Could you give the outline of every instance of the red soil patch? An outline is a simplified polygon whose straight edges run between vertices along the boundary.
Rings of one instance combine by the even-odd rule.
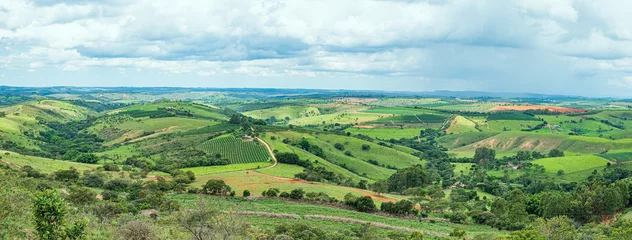
[[[574,113],[587,112],[587,110],[583,109],[578,109],[561,107],[553,106],[531,105],[515,105],[511,106],[497,106],[490,109],[490,111],[515,111],[536,110],[548,110],[553,112]]]

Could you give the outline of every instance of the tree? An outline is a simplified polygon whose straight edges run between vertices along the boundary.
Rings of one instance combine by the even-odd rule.
[[[572,220],[565,216],[556,217],[546,220],[539,218],[531,225],[530,229],[537,231],[541,235],[545,236],[546,239],[555,240],[571,240],[578,239],[577,231],[573,224]]]
[[[191,234],[192,238],[197,240],[216,239],[231,239],[235,237],[245,237],[250,226],[243,219],[232,212],[229,206],[219,206],[217,203],[211,202],[208,199],[198,198],[193,208],[176,213],[176,220],[179,226],[190,234]]]
[[[241,116],[238,114],[233,114],[229,120],[229,123],[234,124],[240,124],[241,122]]]
[[[388,191],[388,184],[387,180],[379,180],[370,185],[371,190],[377,193],[381,196]]]
[[[49,240],[66,239],[82,239],[85,234],[84,230],[86,225],[86,221],[80,221],[70,225],[66,225],[65,220],[68,210],[66,205],[61,197],[57,193],[52,190],[44,190],[36,195],[33,201],[34,202],[33,209],[33,218],[36,230],[36,235],[41,239]]]
[[[249,197],[251,195],[249,190],[244,190],[242,196],[245,197]]]
[[[564,152],[560,151],[562,150],[556,149],[552,149],[548,154],[549,157],[564,157]]]
[[[76,162],[91,164],[96,164],[98,161],[99,160],[97,156],[93,154],[88,153],[84,153],[77,156],[75,159]]]
[[[300,188],[292,190],[290,194],[290,198],[298,200],[303,199],[305,192],[302,188]]]
[[[335,143],[334,146],[335,148],[341,151],[342,151],[346,148],[345,147],[343,144],[339,143]]]
[[[423,165],[415,165],[408,168],[399,170],[388,178],[388,192],[401,192],[409,188],[417,187],[421,187],[432,182],[432,178],[430,174]]]
[[[72,167],[68,170],[60,170],[56,172],[54,172],[55,180],[69,182],[74,182],[78,180],[80,176],[79,172],[74,168]]]
[[[370,150],[371,146],[367,144],[363,144],[362,146],[362,150],[366,151]]]
[[[475,150],[474,160],[479,163],[479,164],[485,168],[491,163],[495,160],[495,150],[485,147],[480,147]]]
[[[226,193],[231,192],[231,187],[226,184],[223,180],[213,179],[207,181],[207,183],[203,186],[202,191],[204,194],[217,195],[226,195]]]

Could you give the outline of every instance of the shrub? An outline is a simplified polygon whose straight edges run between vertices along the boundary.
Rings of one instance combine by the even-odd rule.
[[[292,190],[289,197],[293,199],[297,199],[298,200],[303,199],[305,192],[302,188],[298,188],[300,189],[296,189]]]
[[[81,154],[76,157],[75,160],[77,162],[91,164],[96,164],[98,161],[99,160],[97,156],[93,154],[87,154],[83,153],[85,154]]]
[[[95,203],[97,199],[96,198],[96,193],[93,191],[87,188],[70,188],[69,194],[65,197],[67,201],[76,205],[86,205]]]
[[[79,172],[74,168],[72,167],[68,170],[60,170],[56,172],[54,172],[54,176],[55,180],[67,182],[74,182],[78,180],[80,176]]]
[[[262,195],[262,196],[269,197],[277,197],[280,192],[281,191],[277,188],[271,188],[268,190],[263,192]]]
[[[154,231],[150,224],[142,221],[134,220],[136,221],[131,221],[123,225],[119,230],[120,239],[138,240],[142,240],[157,239]]]
[[[371,145],[365,144],[362,145],[362,150],[366,151],[370,150],[371,147],[369,146]]]
[[[115,164],[109,163],[107,165],[106,163],[103,167],[105,171],[113,171],[117,172],[120,171],[119,166]]]
[[[100,174],[94,173],[89,175],[84,175],[84,177],[82,179],[83,184],[88,187],[101,188],[104,186],[105,181],[105,177]]]
[[[335,143],[334,146],[335,148],[341,151],[343,151],[345,148],[343,144],[339,143]]]
[[[124,191],[128,189],[130,185],[130,183],[128,180],[118,179],[114,179],[110,181],[106,183],[105,182],[104,188],[108,190],[115,191]]]
[[[84,221],[76,222],[71,225],[66,225],[65,221],[65,217],[68,211],[67,207],[62,198],[52,190],[44,190],[35,196],[33,208],[33,218],[36,230],[36,235],[41,239],[81,239],[85,234],[84,230],[87,223]]]
[[[244,190],[243,193],[243,197],[249,197],[251,195],[249,190]]]

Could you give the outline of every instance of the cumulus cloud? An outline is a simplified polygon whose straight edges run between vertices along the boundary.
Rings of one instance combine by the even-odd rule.
[[[70,0],[0,0],[0,61],[6,75],[0,84],[24,85],[24,80],[10,80],[12,76],[39,69],[63,72],[82,72],[82,76],[97,75],[100,69],[110,69],[135,78],[138,85],[152,85],[149,74],[180,75],[193,83],[196,77],[217,79],[238,77],[333,78],[351,82],[364,81],[362,88],[380,89],[393,80],[415,83],[420,89],[401,86],[401,90],[467,89],[498,91],[523,91],[595,95],[613,94],[624,95],[612,79],[627,79],[632,68],[632,16],[625,11],[632,8],[632,3],[610,0],[596,2],[588,0],[526,0],[512,1],[490,0],[404,1],[334,0],[312,1],[293,0],[263,1],[238,0],[194,1],[143,0],[135,1],[110,0],[104,1]],[[604,84],[599,94],[573,83]],[[32,78],[34,86],[64,80]],[[117,69],[135,70],[135,74]]]

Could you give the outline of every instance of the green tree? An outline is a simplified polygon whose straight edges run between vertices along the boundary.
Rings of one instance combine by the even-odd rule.
[[[226,184],[223,180],[213,179],[207,181],[207,183],[203,186],[202,190],[204,194],[217,195],[226,195],[226,193],[231,192],[231,187]]]
[[[558,149],[553,149],[549,151],[548,156],[551,157],[564,157],[564,152]]]
[[[483,168],[487,168],[489,164],[491,164],[495,159],[495,150],[485,147],[480,147],[475,150],[474,160],[480,164]]]
[[[86,221],[80,221],[70,225],[66,225],[65,220],[68,210],[66,205],[61,197],[57,193],[52,190],[44,190],[35,196],[33,208],[33,218],[38,238],[47,240],[70,239],[82,239],[85,234],[84,230],[86,225]]]

